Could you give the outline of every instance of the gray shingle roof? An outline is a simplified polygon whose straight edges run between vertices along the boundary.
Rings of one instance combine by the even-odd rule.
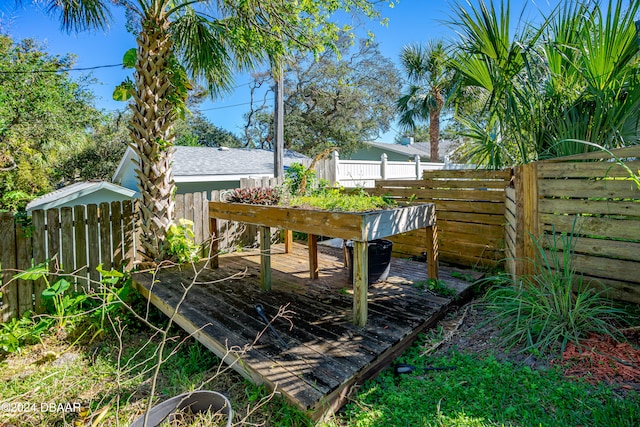
[[[223,149],[211,147],[198,147],[176,146],[173,168],[173,176],[221,175],[254,174],[258,175],[273,174],[274,162],[272,151],[259,149],[251,149],[229,148]],[[285,167],[309,158],[301,154],[286,149],[283,154]]]
[[[57,203],[65,203],[102,189],[106,189],[114,193],[122,195],[126,197],[133,197],[137,192],[106,181],[85,181],[75,183],[61,188],[41,196],[28,203],[26,207],[27,211],[46,208]]]

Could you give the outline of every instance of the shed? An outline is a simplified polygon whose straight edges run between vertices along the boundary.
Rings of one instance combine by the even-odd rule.
[[[27,204],[26,210],[28,211],[66,207],[70,207],[78,205],[99,204],[103,202],[108,202],[130,200],[136,197],[137,193],[136,191],[105,181],[86,181],[72,184],[59,189],[39,197]]]

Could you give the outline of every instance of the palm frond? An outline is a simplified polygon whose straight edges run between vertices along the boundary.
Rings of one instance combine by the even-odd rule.
[[[110,5],[111,1],[107,0],[49,0],[47,9],[50,14],[59,14],[59,18],[63,29],[67,31],[81,31],[98,29],[103,30],[107,29],[112,18],[110,10]]]

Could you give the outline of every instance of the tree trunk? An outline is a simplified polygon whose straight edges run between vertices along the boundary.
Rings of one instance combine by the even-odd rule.
[[[430,113],[429,131],[430,143],[430,162],[439,162],[439,145],[440,123],[440,110],[431,109],[429,113]]]
[[[444,104],[444,99],[442,95],[438,90],[431,94],[434,97],[436,106],[429,109],[429,126],[430,148],[430,162],[439,162],[439,148],[440,126],[440,113]]]
[[[171,39],[169,35],[169,21],[163,18],[153,19],[147,16],[142,23],[142,30],[137,40],[138,48],[138,56],[135,68],[135,85],[134,102],[131,106],[133,114],[130,130],[133,141],[131,146],[138,156],[140,162],[136,171],[141,198],[139,213],[141,232],[141,246],[139,250],[145,261],[157,261],[163,257],[163,243],[168,229],[174,218],[174,201],[173,197],[175,186],[172,170],[172,163],[174,155],[173,141],[175,136],[173,132],[174,110],[169,98],[173,89],[168,72],[171,49]]]

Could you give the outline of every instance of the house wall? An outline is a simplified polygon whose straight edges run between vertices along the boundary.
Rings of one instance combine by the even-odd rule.
[[[205,192],[210,195],[211,191],[217,191],[229,189],[233,189],[240,188],[240,180],[233,180],[231,181],[200,182],[182,182],[176,183],[177,190],[176,194],[183,194]]]

